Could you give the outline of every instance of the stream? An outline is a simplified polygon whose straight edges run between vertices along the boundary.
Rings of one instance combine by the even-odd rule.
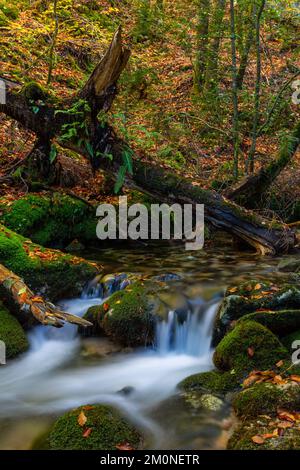
[[[176,315],[170,310],[167,320],[158,324],[154,347],[132,351],[128,349],[98,358],[82,355],[82,338],[78,335],[76,326],[67,325],[60,329],[38,326],[29,333],[30,351],[0,369],[0,449],[27,449],[38,436],[48,428],[55,418],[67,410],[84,404],[107,403],[115,406],[146,432],[146,447],[160,449],[221,449],[226,446],[224,424],[230,413],[230,406],[225,403],[216,411],[195,409],[180,398],[175,386],[185,377],[198,372],[210,370],[212,366],[211,334],[216,311],[225,288],[230,285],[254,278],[271,278],[276,280],[278,259],[268,257],[261,259],[250,253],[238,253],[225,243],[220,247],[198,252],[188,252],[180,247],[158,247],[148,250],[144,246],[137,250],[119,249],[85,253],[86,257],[98,261],[109,267],[109,272],[131,272],[155,275],[170,272],[180,274],[181,280],[175,282],[176,290],[189,299],[190,310],[184,323],[178,324]],[[64,309],[78,315],[83,315],[89,307],[103,302],[103,298],[89,295],[85,289],[80,298],[63,300],[60,304]]]

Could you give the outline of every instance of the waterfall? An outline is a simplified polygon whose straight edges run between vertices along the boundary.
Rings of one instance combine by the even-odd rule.
[[[177,313],[173,311],[169,312],[167,320],[158,321],[156,331],[156,349],[160,355],[173,354],[184,354],[198,357],[208,353],[210,349],[212,328],[217,304],[215,303],[203,308],[198,308],[188,312],[184,320],[178,317]]]

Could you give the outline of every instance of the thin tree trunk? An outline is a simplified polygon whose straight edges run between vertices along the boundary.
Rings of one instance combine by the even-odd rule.
[[[255,30],[256,54],[256,79],[254,101],[254,113],[253,120],[252,141],[248,157],[246,161],[246,166],[245,168],[246,174],[250,173],[252,174],[254,170],[254,161],[256,149],[257,135],[260,113],[260,101],[261,79],[261,62],[260,39],[260,30],[261,18],[265,7],[266,1],[262,0],[260,7],[257,13],[256,23]],[[256,4],[255,6],[255,12],[257,9]]]
[[[205,75],[205,71],[207,60],[208,39],[209,35],[209,22],[210,0],[199,0],[199,4],[198,8],[199,14],[198,13],[197,36],[197,47],[195,69],[195,85],[198,91],[202,91]]]
[[[248,65],[249,61],[249,57],[254,37],[254,25],[255,11],[254,6],[252,6],[251,15],[251,19],[249,23],[249,28],[244,47],[242,51],[241,56],[240,62],[237,75],[237,86],[240,91],[243,87],[244,79]]]
[[[54,56],[56,43],[58,32],[59,27],[57,11],[57,0],[53,0],[53,13],[55,24],[55,26],[52,38],[51,43],[49,54],[49,65],[47,81],[47,86],[51,83],[54,64]]]
[[[223,33],[223,23],[225,12],[226,0],[216,0],[216,3],[212,19],[210,23],[209,33],[210,41],[208,42],[207,57],[207,61],[205,73],[205,92],[217,91],[218,79],[218,75],[219,53],[222,35]]]
[[[239,167],[239,121],[238,98],[237,75],[237,66],[236,43],[235,18],[234,0],[230,0],[230,18],[231,40],[231,51],[232,73],[232,93],[233,115],[233,122],[232,131],[233,137],[234,155],[234,159],[233,174],[236,179],[238,177]]]

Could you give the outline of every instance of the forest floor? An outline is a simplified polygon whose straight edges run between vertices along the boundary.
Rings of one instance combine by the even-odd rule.
[[[214,109],[202,102],[193,87],[193,69],[197,12],[195,4],[182,0],[167,4],[165,16],[154,22],[144,38],[137,10],[132,5],[115,2],[116,6],[107,0],[79,1],[62,0],[59,4],[59,27],[51,92],[61,100],[73,95],[83,84],[100,56],[108,45],[117,26],[122,23],[125,40],[133,50],[128,69],[124,72],[119,85],[119,94],[110,113],[110,119],[115,127],[129,142],[140,158],[154,159],[162,165],[190,176],[198,184],[206,188],[213,187],[216,181],[222,190],[222,182],[231,178],[233,152],[230,134],[231,118],[230,91],[230,66],[229,39],[224,41],[220,66],[220,96]],[[0,59],[0,75],[22,84],[34,80],[45,86],[48,67],[48,57],[53,27],[52,11],[43,6],[45,2],[36,1],[29,8],[26,2],[11,1],[10,6],[21,9],[1,27],[1,48],[4,52]],[[291,76],[290,65],[297,65],[297,31],[293,25],[277,24],[271,20],[263,32],[263,68],[262,121],[280,87]],[[17,123],[0,115],[0,175],[29,152],[35,137],[19,127]],[[276,155],[280,135],[290,127],[299,114],[299,106],[291,104],[288,94],[285,102],[269,132],[257,140],[256,169]],[[286,193],[287,199],[300,197],[300,153],[298,152],[289,168],[283,172],[280,181],[276,182],[276,192]],[[104,177],[100,174],[93,175],[81,158],[68,152],[66,156],[78,159],[78,164],[83,165],[82,183],[71,190],[91,200],[96,199]],[[250,114],[255,78],[255,57],[251,57],[241,101],[241,113]],[[245,121],[241,145],[240,166],[242,171],[251,143],[251,121]],[[12,197],[19,197],[26,189],[21,181],[12,187],[2,186],[1,193],[9,191]],[[66,151],[60,148],[60,156],[66,155]]]

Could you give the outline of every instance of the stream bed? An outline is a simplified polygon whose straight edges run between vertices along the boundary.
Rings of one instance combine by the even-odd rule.
[[[29,449],[36,438],[47,429],[54,419],[65,411],[83,404],[108,403],[117,407],[134,422],[143,429],[146,435],[146,447],[154,449],[223,449],[226,444],[226,422],[230,414],[230,406],[225,403],[216,410],[199,409],[187,404],[176,391],[176,385],[188,375],[212,369],[211,333],[216,311],[226,287],[251,279],[272,279],[276,281],[279,258],[260,258],[253,254],[235,252],[229,244],[224,243],[216,249],[194,252],[185,251],[183,247],[143,247],[133,250],[119,248],[86,253],[84,255],[105,265],[108,272],[131,272],[139,274],[156,275],[166,273],[177,273],[182,280],[176,282],[176,290],[189,299],[192,309],[184,323],[179,325],[171,309],[166,321],[159,323],[154,347],[135,350],[124,350],[96,358],[83,354],[84,339],[77,334],[77,328],[70,325],[58,330],[48,327],[37,326],[29,333],[30,351],[0,369],[0,449]],[[102,298],[89,296],[85,290],[80,298],[63,300],[60,304],[65,310],[82,316],[90,306],[103,302]]]

